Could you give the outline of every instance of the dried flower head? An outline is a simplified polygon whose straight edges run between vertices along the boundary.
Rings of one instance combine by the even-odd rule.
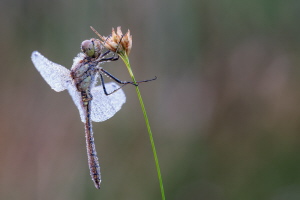
[[[128,56],[130,52],[132,47],[132,37],[130,34],[130,29],[124,36],[121,30],[121,26],[117,27],[117,31],[116,33],[113,27],[112,30],[112,34],[109,36],[108,37],[102,36],[92,27],[91,28],[100,38],[102,40],[101,42],[105,47],[111,51],[115,52],[119,54],[124,54],[124,51]]]

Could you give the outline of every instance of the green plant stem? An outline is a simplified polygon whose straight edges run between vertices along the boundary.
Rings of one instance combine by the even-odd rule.
[[[157,155],[153,137],[151,129],[149,122],[144,104],[138,86],[136,86],[136,90],[140,103],[143,113],[149,136],[153,153],[157,171],[160,187],[161,192],[162,200],[165,200],[165,196],[164,192],[163,183],[161,175],[159,163]],[[132,71],[131,68],[128,56],[127,57],[126,52],[124,55],[120,54],[119,54],[121,58],[124,62],[133,81],[136,85],[136,81]]]

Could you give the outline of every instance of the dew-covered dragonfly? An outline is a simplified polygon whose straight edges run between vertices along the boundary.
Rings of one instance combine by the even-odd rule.
[[[70,70],[58,64],[52,62],[36,51],[33,52],[31,58],[34,65],[41,75],[50,86],[53,89],[57,92],[67,89],[79,111],[81,120],[85,125],[85,134],[89,168],[92,179],[96,188],[100,189],[101,176],[99,163],[95,147],[91,121],[98,122],[104,121],[115,115],[115,113],[119,111],[126,100],[125,95],[121,87],[128,84],[137,85],[137,83],[151,81],[149,80],[136,82],[136,83],[124,81],[121,81],[113,76],[101,67],[100,68],[100,63],[117,60],[118,59],[115,55],[111,56],[110,51],[103,52],[103,48],[99,40],[91,38],[93,39],[83,41],[81,45],[82,53],[80,53],[73,59],[73,64]],[[105,74],[121,85],[121,86],[113,82],[108,83],[104,83],[102,74]],[[96,86],[97,80],[99,77],[102,85]]]

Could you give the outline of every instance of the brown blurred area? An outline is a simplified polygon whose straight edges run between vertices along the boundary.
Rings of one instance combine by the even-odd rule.
[[[124,88],[127,98],[126,105],[111,119],[101,123],[93,123],[97,151],[100,159],[102,178],[101,191],[95,189],[89,175],[84,136],[84,127],[80,120],[78,111],[67,92],[57,93],[50,88],[35,69],[30,59],[31,52],[37,50],[54,62],[70,68],[82,41],[96,36],[88,26],[93,26],[100,34],[108,35],[113,27],[122,26],[123,31],[130,29],[134,41],[130,57],[133,70],[137,79],[142,80],[158,76],[157,80],[140,86],[155,139],[167,199],[220,200],[300,200],[300,81],[299,58],[300,50],[299,1],[220,1],[197,0],[137,1],[133,0],[121,1],[73,1],[1,0],[0,5],[0,44],[1,62],[0,85],[1,96],[0,117],[0,199],[45,199],[74,199],[160,199],[160,192],[151,148],[146,128],[134,87],[128,86]],[[105,69],[123,81],[130,78],[122,61],[104,64]]]

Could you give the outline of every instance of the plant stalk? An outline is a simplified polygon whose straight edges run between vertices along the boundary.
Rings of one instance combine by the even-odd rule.
[[[165,197],[163,183],[158,159],[155,146],[153,137],[151,129],[149,122],[144,104],[142,98],[142,97],[139,89],[137,85],[135,88],[136,88],[137,95],[141,106],[145,121],[147,128],[150,141],[156,166],[157,173],[159,181],[162,199],[163,200],[165,200]],[[136,85],[136,80],[131,69],[131,68],[128,56],[127,56],[125,52],[124,54],[119,54],[119,55],[124,62],[133,81]]]

